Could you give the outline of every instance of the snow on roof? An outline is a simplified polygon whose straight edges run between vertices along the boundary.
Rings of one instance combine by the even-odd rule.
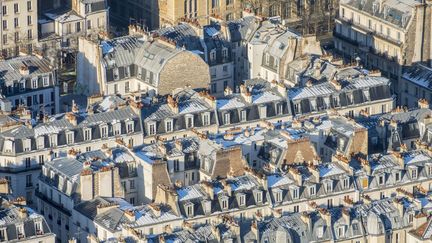
[[[203,197],[206,196],[195,186],[190,186],[188,187],[184,187],[177,190],[177,193],[179,197],[179,201],[183,201],[190,200]]]
[[[245,106],[245,104],[237,97],[231,97],[233,98],[223,99],[217,100],[217,109],[220,110],[227,110],[235,108],[241,108]]]
[[[276,94],[275,93],[270,91],[266,91],[266,92],[259,93],[252,96],[253,103],[255,104],[259,104],[271,102],[280,100],[282,98]]]
[[[269,189],[270,188],[278,187],[291,184],[293,181],[287,177],[279,174],[275,174],[273,175],[267,176],[267,181]]]
[[[319,168],[320,177],[327,177],[336,175],[343,174],[346,172],[334,164],[331,163],[320,167]]]
[[[413,153],[406,154],[404,157],[404,163],[408,165],[410,164],[414,164],[420,162],[429,161],[432,159],[429,157],[422,153],[418,153],[412,152]]]

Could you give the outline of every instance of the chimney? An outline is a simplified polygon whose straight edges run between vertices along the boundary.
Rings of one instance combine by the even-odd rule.
[[[329,211],[327,209],[323,208],[319,208],[317,209],[323,219],[325,220],[327,227],[330,227],[331,225],[331,215]]]
[[[345,206],[342,210],[342,216],[344,220],[347,225],[351,225],[350,209],[346,207]]]
[[[211,182],[207,181],[202,181],[201,183],[202,187],[209,196],[212,199],[210,200],[214,200],[214,191],[213,184]]]
[[[70,123],[74,126],[77,126],[77,118],[74,113],[68,112],[70,113],[66,113],[65,117],[69,122]]]
[[[28,214],[26,213],[28,213],[26,208],[22,207],[21,206],[18,210],[18,214],[19,218],[23,219],[27,218]]]
[[[10,189],[8,180],[4,178],[0,179],[0,194],[8,194],[10,193]]]
[[[301,172],[297,169],[293,167],[291,167],[290,169],[289,167],[289,172],[293,177],[295,181],[296,181],[298,186],[302,185],[303,182]]]
[[[75,101],[73,99],[72,102],[72,112],[75,114],[79,112],[79,108]]]
[[[330,82],[337,91],[340,91],[342,89],[342,85],[341,84],[338,80],[334,79],[331,81]]]
[[[199,92],[200,97],[204,99],[205,102],[213,108],[216,108],[216,101],[215,97],[210,95],[208,92],[209,91],[203,91]]]
[[[149,206],[154,214],[155,214],[155,216],[159,218],[161,216],[162,210],[161,205],[159,205],[155,203],[151,203],[150,205],[149,203]]]
[[[399,213],[400,216],[402,217],[404,214],[404,208],[402,199],[395,198],[393,201],[394,204]]]
[[[227,96],[232,95],[233,91],[232,90],[229,86],[227,86],[224,91],[224,95]]]
[[[124,211],[124,214],[128,220],[133,222],[134,221],[136,220],[135,215],[135,211],[131,209],[128,209]]]
[[[428,100],[424,99],[419,99],[418,102],[418,107],[421,109],[427,109],[429,108],[429,104]]]
[[[218,243],[219,242],[221,241],[221,235],[219,229],[214,225],[211,226],[212,233],[215,237]]]
[[[175,142],[175,146],[178,150],[183,151],[183,147],[182,142],[180,139],[177,139]]]
[[[177,100],[176,100],[170,95],[168,95],[167,101],[168,105],[172,111],[176,114],[180,113],[179,112],[178,104]]]
[[[243,98],[244,98],[247,103],[252,103],[252,96],[250,92],[249,92],[247,88],[243,83],[240,87],[240,93]]]
[[[112,208],[115,208],[119,206],[118,203],[111,202],[113,203],[103,203],[98,205],[96,211],[97,209],[97,215],[98,215],[107,211]]]
[[[419,227],[427,222],[427,216],[423,213],[422,212],[418,213],[418,214],[414,216],[413,221],[413,229],[415,229],[419,228]]]
[[[20,66],[19,70],[20,74],[24,76],[28,76],[30,73],[29,67],[28,67],[26,63],[22,62],[24,63]]]
[[[255,236],[255,238],[258,242],[259,238],[259,235],[258,222],[255,220],[254,219],[251,225],[251,231]]]
[[[312,221],[308,212],[305,211],[301,213],[301,217],[302,221],[306,224],[308,229],[312,226]]]

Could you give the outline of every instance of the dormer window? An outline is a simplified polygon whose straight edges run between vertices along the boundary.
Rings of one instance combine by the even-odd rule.
[[[333,182],[332,180],[328,180],[326,183],[326,191],[328,192],[332,192]]]
[[[73,144],[74,142],[74,132],[72,131],[67,131],[66,134],[66,143],[69,144]]]
[[[292,195],[293,199],[298,199],[299,197],[299,188],[295,187],[292,189]]]
[[[24,91],[25,87],[25,80],[21,80],[19,83],[19,89],[20,91]]]
[[[267,106],[265,105],[259,107],[259,113],[261,114],[259,114],[261,119],[266,118],[267,116]]]
[[[245,194],[241,193],[239,193],[237,197],[239,206],[245,206],[246,202],[246,198]]]
[[[278,103],[276,106],[276,114],[278,115],[282,115],[283,113],[283,104],[282,103]]]
[[[24,139],[22,140],[23,144],[23,149],[26,153],[27,152],[31,150],[31,139],[25,138],[27,139]]]
[[[0,241],[6,241],[7,239],[7,235],[6,231],[7,232],[5,227],[1,228],[0,229]]]
[[[276,202],[278,203],[282,201],[282,190],[278,188],[279,189],[275,189],[274,192],[274,197]]]
[[[430,165],[427,165],[427,172],[430,177],[432,174],[432,165],[428,164]]]
[[[309,185],[309,192],[310,196],[314,196],[316,192],[315,187],[315,185],[311,185],[310,187]]]
[[[18,239],[23,239],[25,237],[24,230],[24,226],[22,224],[18,224],[16,227],[16,231],[17,233]]]
[[[50,147],[55,147],[57,146],[57,142],[58,134],[54,133],[55,134],[50,134],[49,137]]]
[[[114,80],[118,80],[119,78],[119,72],[118,68],[114,68],[113,71]]]
[[[127,133],[133,133],[134,131],[134,121],[127,121],[126,126]]]
[[[38,80],[39,79],[35,78],[31,80],[32,84],[32,89],[37,89],[38,87]]]
[[[338,237],[344,237],[345,235],[345,226],[339,226],[338,229],[337,233],[338,231]]]
[[[385,182],[385,176],[386,175],[382,174],[378,176],[378,183],[379,185],[383,185]]]
[[[349,178],[347,177],[343,179],[343,188],[345,189],[349,187]]]
[[[45,146],[45,140],[44,136],[40,136],[38,137],[37,138],[37,149],[43,149]]]
[[[112,124],[113,130],[114,137],[115,136],[120,135],[121,133],[121,124],[120,122],[116,122]]]
[[[202,114],[203,126],[207,126],[210,125],[210,113],[208,112],[206,112]]]
[[[185,209],[187,217],[193,217],[194,215],[194,207],[193,203],[190,202],[185,205]]]
[[[171,119],[167,119],[165,122],[165,130],[168,134],[168,132],[172,132],[173,130],[173,120]]]
[[[186,123],[186,127],[187,129],[195,127],[194,126],[194,124],[193,115],[186,115],[185,118]]]
[[[402,172],[398,171],[396,172],[395,173],[395,181],[398,182],[401,180],[401,173]]]
[[[84,140],[86,141],[90,141],[92,139],[91,128],[85,128],[83,129],[84,131]]]
[[[4,142],[4,145],[3,152],[8,153],[12,153],[14,150],[14,140],[10,139],[6,139]]]
[[[240,121],[242,122],[246,122],[247,120],[247,111],[245,110],[241,110],[240,113]]]
[[[216,51],[215,50],[211,50],[210,53],[210,61],[213,62],[216,60]]]
[[[211,201],[209,200],[204,200],[203,203],[203,209],[205,214],[210,214],[211,212]]]
[[[147,124],[148,128],[148,134],[151,135],[155,135],[156,133],[156,122],[151,122]]]
[[[263,199],[263,195],[262,191],[258,190],[257,191],[256,189],[255,194],[256,203],[262,203]]]
[[[35,222],[35,226],[36,234],[39,235],[43,235],[43,234],[42,222],[41,221],[37,221]]]
[[[225,125],[229,125],[230,123],[230,113],[228,112],[226,113],[224,113],[223,118],[223,124]]]
[[[417,169],[418,168],[415,167],[411,168],[411,175],[412,179],[416,179],[417,177]]]
[[[228,198],[227,196],[223,196],[221,199],[221,206],[223,210],[227,210],[228,208]]]
[[[49,86],[49,77],[48,76],[44,76],[42,79],[43,83],[44,88],[45,87]]]
[[[222,50],[222,55],[224,59],[228,57],[228,49],[224,47]]]
[[[104,124],[102,125],[100,125],[100,130],[101,138],[107,138],[108,136],[108,125]]]

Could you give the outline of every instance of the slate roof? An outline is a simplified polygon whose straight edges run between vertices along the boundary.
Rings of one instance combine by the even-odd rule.
[[[431,91],[432,91],[432,69],[427,67],[420,64],[416,65],[415,65],[405,68],[402,75],[402,78],[422,87],[423,87]]]

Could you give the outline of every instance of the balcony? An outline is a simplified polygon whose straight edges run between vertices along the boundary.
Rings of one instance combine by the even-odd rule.
[[[63,207],[65,206],[62,204],[57,203],[48,198],[46,195],[42,194],[39,190],[35,190],[35,196],[39,199],[55,208],[61,212],[63,214],[70,217],[71,216],[72,216],[71,212],[67,209]]]

